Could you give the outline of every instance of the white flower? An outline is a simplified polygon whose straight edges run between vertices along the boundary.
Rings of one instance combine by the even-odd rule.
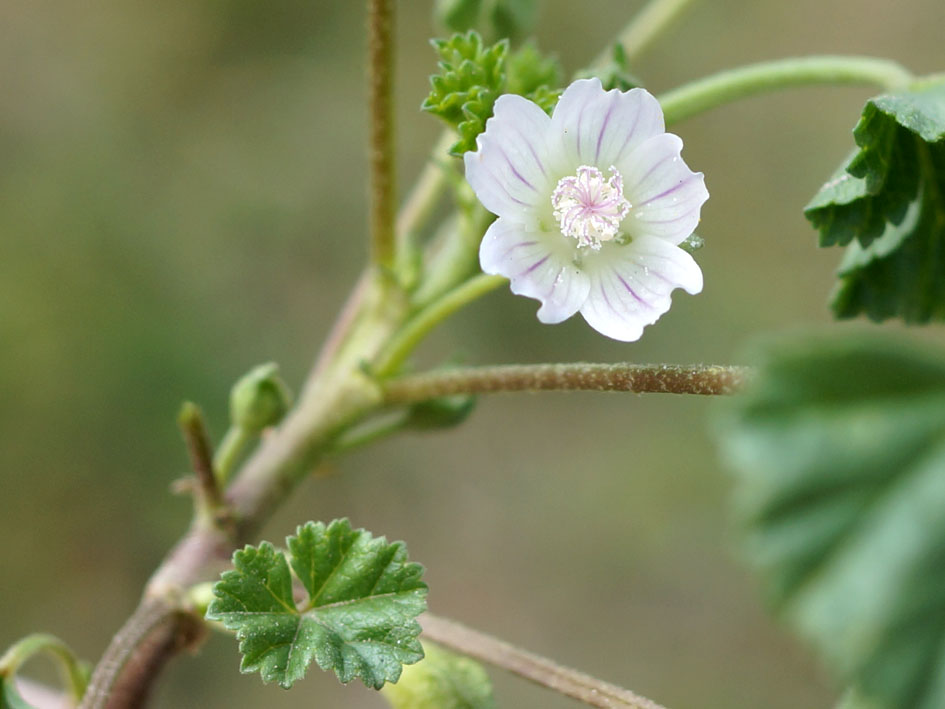
[[[678,245],[692,234],[708,195],[702,173],[692,173],[680,157],[682,140],[664,131],[663,113],[656,99],[643,89],[604,91],[598,79],[579,80],[567,87],[550,118],[535,104],[517,95],[500,96],[484,133],[477,138],[477,151],[464,154],[466,177],[482,204],[499,217],[486,231],[479,252],[483,272],[509,277],[512,292],[540,300],[539,321],[559,323],[579,311],[592,328],[616,340],[634,341],[671,306],[670,292],[679,286],[691,294],[699,294],[704,283],[699,265]]]

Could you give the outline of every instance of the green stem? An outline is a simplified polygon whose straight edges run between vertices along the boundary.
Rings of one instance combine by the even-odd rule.
[[[459,309],[507,282],[503,277],[484,274],[480,274],[465,282],[414,315],[393,337],[375,360],[373,374],[379,378],[387,377],[395,373],[423,338],[437,325]]]
[[[393,119],[392,94],[393,50],[393,0],[368,0],[368,51],[370,129],[371,201],[371,216],[372,262],[388,269],[394,267],[395,247],[394,219],[395,213]]]
[[[421,231],[426,227],[449,183],[447,175],[448,165],[444,162],[451,159],[448,155],[449,147],[456,141],[456,134],[447,128],[441,135],[434,146],[428,159],[415,184],[401,208],[396,221],[396,264],[398,273],[406,283],[410,283],[415,279],[417,242]]]
[[[224,489],[230,477],[247,446],[254,439],[254,434],[239,426],[231,426],[225,435],[218,448],[213,460],[213,465],[219,489]]]
[[[70,696],[77,702],[82,698],[87,686],[87,674],[71,650],[64,642],[52,635],[39,633],[25,637],[8,649],[0,659],[0,676],[13,677],[23,663],[39,652],[43,652],[57,660],[62,672],[63,678],[69,689]]]
[[[660,98],[667,126],[727,103],[758,94],[791,87],[821,84],[856,84],[875,85],[888,90],[898,89],[909,84],[915,77],[896,62],[866,57],[828,55],[786,59],[761,63],[722,72],[696,81],[663,94]]]
[[[396,377],[384,383],[385,404],[394,405],[416,402],[447,395],[521,391],[602,391],[707,395],[723,395],[733,393],[740,388],[749,375],[749,370],[743,367],[704,365],[646,365],[626,363],[610,364],[568,363],[558,364],[511,365],[487,367],[457,368]]]
[[[651,0],[633,19],[620,34],[616,41],[623,47],[624,53],[628,61],[634,61],[647,50],[654,41],[671,25],[694,0]],[[611,49],[609,45],[595,60],[592,66],[599,66],[607,63],[611,56]]]

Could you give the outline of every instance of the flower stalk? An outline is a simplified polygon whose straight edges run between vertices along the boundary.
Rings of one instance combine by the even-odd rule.
[[[667,126],[722,105],[754,95],[797,86],[816,85],[872,85],[888,90],[902,88],[913,81],[913,75],[896,62],[866,57],[824,55],[764,62],[718,73],[682,86],[659,97]]]
[[[565,364],[510,365],[442,370],[394,378],[383,384],[386,404],[404,404],[448,395],[507,392],[568,391],[598,391],[685,394],[709,396],[733,394],[743,386],[751,371],[744,367],[708,365],[631,364],[627,363],[609,364],[571,363]]]
[[[368,0],[368,42],[370,141],[371,203],[370,229],[372,263],[391,270],[395,265],[395,212],[393,116],[392,89],[394,0]]]
[[[548,659],[524,650],[491,636],[474,630],[454,621],[428,614],[422,616],[423,636],[445,647],[498,667],[566,696],[576,699],[588,705],[605,709],[666,709],[655,702],[626,689],[600,680],[581,672],[558,664]]]

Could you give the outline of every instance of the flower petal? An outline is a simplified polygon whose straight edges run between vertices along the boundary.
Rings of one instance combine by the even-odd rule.
[[[624,195],[631,202],[631,212],[622,224],[623,229],[633,236],[651,235],[678,245],[692,233],[700,219],[701,206],[708,198],[703,174],[692,172],[680,156],[683,141],[674,134],[662,134],[650,138],[622,157],[616,166],[623,176]]]
[[[486,131],[477,137],[477,151],[464,153],[466,177],[480,201],[491,212],[501,217],[513,218],[520,223],[535,224],[537,219],[536,210],[547,211],[547,203],[553,184],[547,161],[546,135],[551,121],[540,107],[520,96],[508,94],[499,97],[495,103],[493,116],[486,122]]]
[[[680,286],[691,294],[699,294],[703,285],[702,273],[698,265],[688,253],[658,237],[641,236],[636,238],[628,245],[605,244],[599,252],[585,255],[584,268],[590,279],[590,292],[580,312],[591,327],[612,339],[630,342],[639,339],[645,326],[653,323],[671,307],[671,291]]]
[[[594,78],[573,82],[561,96],[552,116],[552,134],[561,136],[567,164],[562,167],[569,172],[581,165],[590,165],[605,169],[616,164],[620,158],[646,139],[664,133],[663,115],[658,101],[644,89],[636,88],[626,92],[615,90],[604,92],[600,80]]]
[[[539,320],[544,323],[558,323],[568,318],[580,309],[589,293],[589,278],[574,264],[575,242],[560,234],[528,230],[501,217],[488,228],[480,247],[480,262],[484,273],[501,275],[510,279],[511,292],[540,300],[542,305],[537,314]]]

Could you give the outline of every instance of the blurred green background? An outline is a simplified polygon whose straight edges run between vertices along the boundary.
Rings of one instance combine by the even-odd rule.
[[[217,439],[224,432],[227,388],[255,363],[275,359],[297,387],[366,253],[363,3],[145,0],[6,0],[0,4],[0,433],[0,648],[36,629],[57,633],[93,661],[133,607],[150,572],[188,523],[189,503],[168,493],[169,483],[188,468],[174,416],[185,397],[204,405]],[[342,460],[303,487],[265,531],[276,542],[305,520],[349,516],[354,524],[408,543],[413,558],[427,565],[431,609],[655,698],[673,709],[825,707],[836,693],[803,649],[770,621],[737,557],[727,517],[727,483],[707,434],[715,400],[650,396],[547,394],[487,397],[466,425],[447,434],[399,437]],[[588,360],[732,362],[753,334],[829,323],[825,301],[840,252],[820,251],[800,209],[853,145],[850,133],[869,89],[801,89],[726,107],[678,126],[689,166],[705,172],[712,197],[703,212],[705,292],[695,299],[678,292],[671,312],[635,345],[605,341],[577,318],[556,328],[538,324],[535,303],[499,291],[464,311],[424,346],[422,362],[455,355],[470,363]],[[918,73],[945,70],[941,39],[945,8],[941,1],[805,0],[789,3],[712,0],[697,5],[635,69],[655,93],[737,63],[809,53],[854,53],[891,57]],[[175,661],[160,687],[156,707],[382,707],[382,699],[358,683],[346,688],[317,670],[289,693],[239,673],[235,641],[214,636],[196,657]],[[415,176],[440,126],[418,110],[433,65],[429,1],[398,3],[397,103],[401,185]],[[569,75],[594,55],[642,2],[544,0],[537,32],[541,47],[557,52]],[[565,708],[578,705],[493,671],[500,706]]]

